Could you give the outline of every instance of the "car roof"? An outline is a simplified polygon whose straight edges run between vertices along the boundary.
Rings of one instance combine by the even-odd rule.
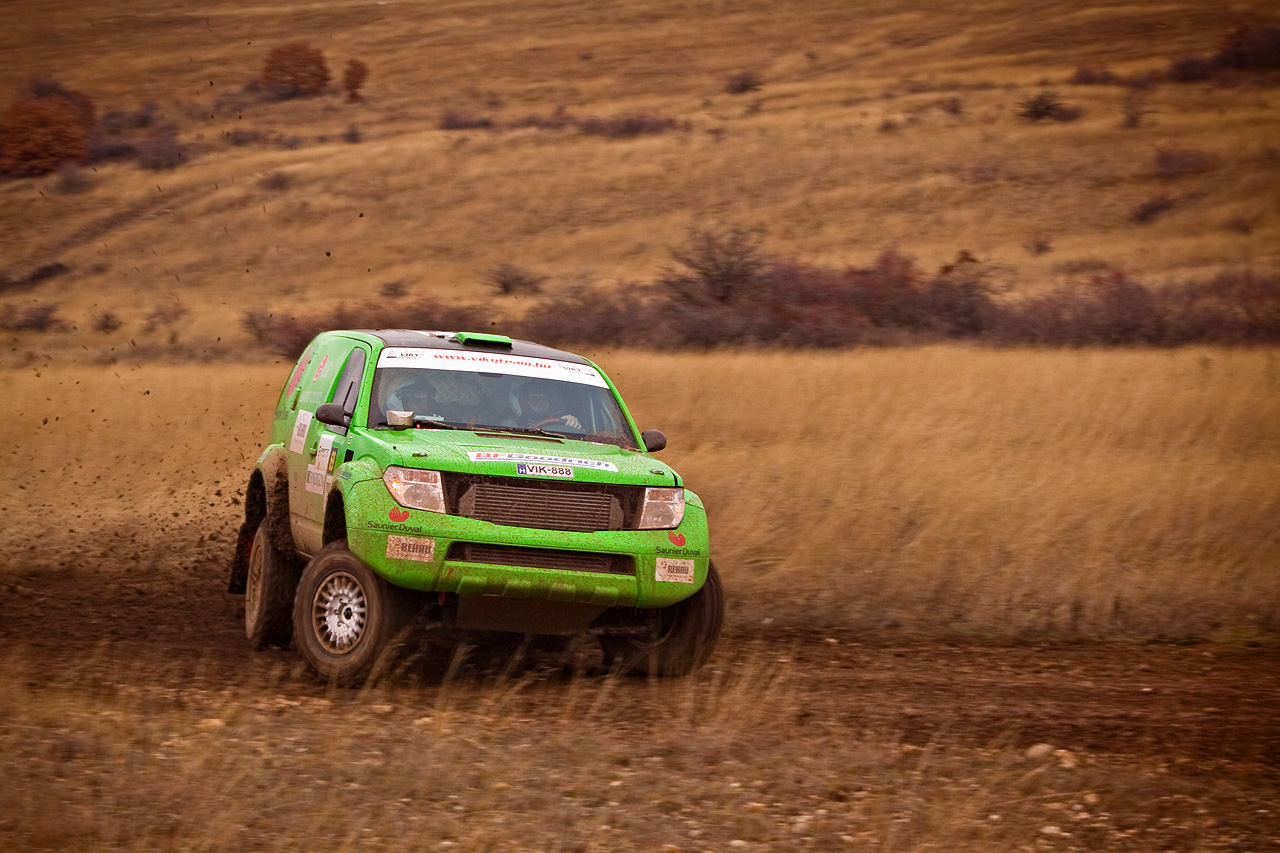
[[[356,330],[382,340],[387,347],[417,347],[450,350],[500,352],[529,357],[543,358],[583,364],[591,364],[588,359],[573,353],[556,349],[525,340],[511,339],[511,347],[474,340],[465,343],[456,339],[455,332],[427,330],[393,329],[369,330]]]

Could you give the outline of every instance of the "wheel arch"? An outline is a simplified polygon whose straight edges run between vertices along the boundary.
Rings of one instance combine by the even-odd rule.
[[[326,502],[322,533],[322,545],[347,538],[347,529],[345,511],[345,499],[341,491],[335,488],[330,492]]]
[[[239,529],[231,564],[228,593],[244,594],[250,553],[257,529],[264,520],[269,520],[268,532],[279,550],[290,557],[295,554],[289,525],[287,468],[284,463],[283,452],[274,453],[270,450],[265,453],[251,474],[245,488],[244,519]]]

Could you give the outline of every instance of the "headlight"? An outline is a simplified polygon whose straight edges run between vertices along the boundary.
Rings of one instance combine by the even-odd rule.
[[[685,492],[683,488],[646,488],[638,524],[638,529],[665,529],[677,527],[682,521],[685,509]]]
[[[446,512],[440,473],[438,471],[414,469],[393,466],[387,468],[383,476],[384,483],[397,502],[403,506],[416,509],[442,513]]]

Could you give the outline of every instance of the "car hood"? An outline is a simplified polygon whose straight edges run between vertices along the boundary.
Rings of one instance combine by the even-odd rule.
[[[415,429],[398,431],[367,431],[363,437],[370,445],[366,452],[388,465],[499,476],[539,476],[527,472],[528,465],[544,465],[559,469],[572,469],[572,481],[620,483],[654,486],[681,486],[675,471],[649,454],[612,445],[578,440],[545,438],[495,432],[455,430]],[[526,473],[521,473],[521,465],[526,466]]]

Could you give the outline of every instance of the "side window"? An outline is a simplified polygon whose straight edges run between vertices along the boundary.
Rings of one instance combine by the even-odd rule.
[[[335,385],[329,402],[341,403],[349,423],[358,402],[366,360],[366,352],[357,346],[351,353]],[[347,427],[330,426],[329,429],[340,434],[346,434]]]

